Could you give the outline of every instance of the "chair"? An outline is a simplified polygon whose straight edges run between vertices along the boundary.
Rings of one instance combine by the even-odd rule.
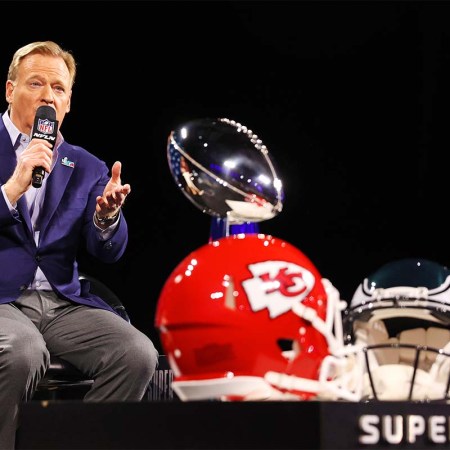
[[[68,362],[51,354],[50,364],[45,375],[41,380],[34,395],[34,400],[78,400],[82,399],[93,383],[93,380],[85,375]],[[147,394],[143,400],[152,401],[164,401],[179,400],[172,388],[173,373],[168,363],[165,355],[159,355],[159,360],[157,369],[149,385]],[[121,301],[111,289],[94,277],[84,274],[80,274],[80,283],[89,283],[89,286],[82,287],[99,296],[104,300],[126,321],[130,323],[130,319],[126,310]]]
[[[89,389],[93,382],[93,380],[86,376],[68,362],[64,360],[52,355],[50,361],[50,365],[45,375],[38,385],[34,398],[38,400],[61,399],[75,399],[82,398]],[[121,301],[113,291],[103,283],[94,277],[80,273],[79,279],[82,284],[88,284],[85,288],[94,294],[98,295],[105,301],[125,320],[130,322],[130,319]]]

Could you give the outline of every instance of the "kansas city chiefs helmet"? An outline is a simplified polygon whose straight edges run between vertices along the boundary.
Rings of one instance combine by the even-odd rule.
[[[165,354],[174,373],[173,388],[181,400],[212,399],[226,401],[286,399],[303,400],[317,397],[337,371],[338,364],[329,364],[326,375],[321,375],[324,358],[334,358],[343,345],[341,313],[346,306],[329,280],[322,278],[316,267],[300,250],[285,241],[269,235],[257,234],[237,234],[212,241],[194,251],[182,260],[169,276],[161,291],[158,301],[155,322]]]

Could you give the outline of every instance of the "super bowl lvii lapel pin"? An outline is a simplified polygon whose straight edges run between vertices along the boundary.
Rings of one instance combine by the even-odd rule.
[[[63,158],[62,157],[61,164],[68,167],[73,168],[75,167],[75,163],[69,160],[68,160],[67,156]]]

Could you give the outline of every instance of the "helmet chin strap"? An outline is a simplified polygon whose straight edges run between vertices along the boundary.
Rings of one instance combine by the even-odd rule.
[[[362,393],[362,373],[357,373],[363,366],[356,358],[363,358],[362,351],[357,351],[355,346],[351,346],[352,349],[348,348],[348,355],[344,358],[344,352],[338,357],[330,355],[324,358],[321,366],[318,380],[314,380],[272,371],[267,372],[264,377],[267,382],[279,389],[300,393],[311,394],[310,397],[323,400],[337,400],[360,401]],[[301,395],[296,395],[297,399]]]
[[[357,351],[354,345],[347,357],[337,357],[330,355],[325,358],[322,364],[319,376],[321,386],[320,399],[358,401],[361,399],[363,387],[362,380],[362,365],[359,359],[363,358],[361,351]]]
[[[352,345],[343,345],[342,321],[341,314],[347,305],[345,301],[340,300],[339,293],[329,280],[321,279],[327,293],[327,314],[326,321],[319,317],[316,310],[301,303],[295,304],[292,309],[295,314],[307,321],[320,333],[325,337],[331,355],[324,358],[321,366],[318,380],[313,380],[291,375],[270,371],[266,373],[265,378],[269,383],[281,389],[314,394],[318,397],[323,398],[342,399],[352,401],[359,401],[362,389],[360,383],[361,377],[355,377],[355,372],[348,368],[359,368],[363,365],[357,365],[354,360],[362,357],[361,347]]]
[[[326,279],[322,279],[327,295],[327,314],[326,321],[319,317],[316,310],[301,303],[297,303],[292,307],[292,311],[298,316],[311,323],[312,326],[324,336],[328,344],[330,353],[335,354],[340,352],[344,346],[343,341],[342,321],[341,314],[347,305],[345,301],[339,299],[339,293],[332,285],[330,281]],[[333,332],[333,326],[334,328],[334,335]]]

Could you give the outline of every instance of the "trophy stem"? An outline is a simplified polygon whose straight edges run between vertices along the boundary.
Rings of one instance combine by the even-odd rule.
[[[212,217],[211,221],[209,242],[217,239],[228,236],[238,234],[254,234],[259,232],[259,224],[254,222],[245,222],[241,224],[230,224],[228,218]]]

